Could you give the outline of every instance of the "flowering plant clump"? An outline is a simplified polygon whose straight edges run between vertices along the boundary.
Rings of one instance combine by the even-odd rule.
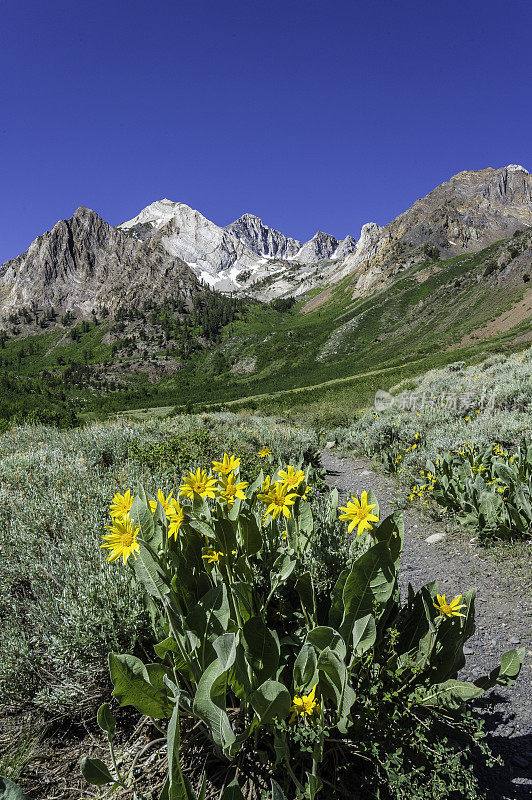
[[[442,506],[459,512],[459,518],[463,524],[484,536],[502,536],[506,537],[527,536],[532,535],[532,442],[523,441],[519,447],[508,449],[496,441],[484,448],[469,441],[434,462],[430,462],[422,473],[425,478],[425,484],[414,486],[410,496],[412,500],[419,497],[426,504],[430,495]]]
[[[308,494],[316,475],[311,466],[281,465],[250,483],[239,479],[239,457],[225,453],[221,461],[213,461],[214,473],[202,468],[188,470],[179,487],[178,498],[159,490],[153,499],[141,489],[113,497],[110,510],[112,521],[102,547],[112,550],[108,561],[120,560],[144,589],[159,636],[151,663],[129,654],[110,653],[109,665],[114,697],[120,706],[133,706],[165,733],[169,772],[159,800],[193,800],[192,766],[180,763],[181,732],[200,729],[203,743],[199,797],[205,797],[206,781],[223,781],[215,791],[222,798],[257,797],[270,789],[276,799],[324,796],[335,798],[346,794],[341,780],[363,792],[382,783],[385,758],[376,746],[392,715],[401,709],[400,737],[408,740],[405,725],[418,726],[439,717],[449,726],[463,704],[496,684],[510,685],[519,673],[524,652],[513,650],[503,655],[500,666],[473,682],[456,680],[465,662],[463,646],[474,631],[474,591],[448,602],[433,582],[414,592],[411,586],[403,605],[397,584],[404,529],[399,512],[381,520],[377,500],[370,490],[337,509],[338,492],[330,492],[327,513],[331,522],[357,530],[356,542],[364,542],[335,574],[332,591],[320,594],[307,558],[319,533]],[[83,775],[94,784],[127,787],[139,778],[118,769],[114,751],[115,719],[108,704],[101,706],[97,720],[109,738],[113,767],[90,757],[81,762]]]

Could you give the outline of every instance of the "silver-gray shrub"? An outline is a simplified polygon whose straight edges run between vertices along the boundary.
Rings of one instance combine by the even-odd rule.
[[[152,491],[162,483],[157,473],[149,474],[141,462],[127,458],[131,442],[170,438],[207,425],[222,437],[230,431],[232,439],[270,444],[277,452],[299,454],[310,442],[309,433],[272,420],[226,413],[133,423],[124,419],[66,431],[40,425],[10,428],[0,439],[0,696],[3,702],[31,701],[48,712],[82,712],[84,703],[92,707],[107,690],[106,658],[109,650],[142,652],[150,636],[150,621],[144,609],[142,593],[130,578],[130,571],[110,568],[100,547],[112,495],[142,483]],[[168,473],[164,474],[167,492],[174,488]]]
[[[337,429],[333,433],[343,450],[379,457],[390,438],[402,455],[400,467],[406,478],[417,478],[419,469],[425,466],[427,460],[432,460],[467,441],[472,441],[482,446],[494,441],[517,445],[523,436],[528,437],[532,434],[532,347],[524,351],[508,356],[493,356],[483,362],[467,367],[459,364],[428,372],[413,382],[408,381],[408,388],[401,384],[392,391],[396,401],[392,407],[383,411],[364,410],[350,427]],[[453,407],[449,400],[451,396],[464,396],[469,393],[475,396],[469,405]],[[407,408],[412,392],[418,399],[425,396],[424,407]],[[418,446],[405,454],[406,448],[415,442]]]

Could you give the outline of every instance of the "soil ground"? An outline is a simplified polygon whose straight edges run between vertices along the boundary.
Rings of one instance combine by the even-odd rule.
[[[491,749],[502,758],[504,765],[489,771],[481,769],[481,779],[490,800],[529,800],[532,795],[532,596],[528,582],[498,563],[454,523],[448,524],[432,518],[417,506],[404,510],[405,540],[400,577],[401,590],[405,593],[409,582],[416,589],[427,582],[437,579],[443,592],[452,597],[474,587],[476,591],[476,632],[466,646],[467,665],[460,677],[474,679],[495,667],[502,653],[513,648],[525,647],[526,656],[521,674],[513,687],[494,689],[477,703],[477,709],[484,719]],[[399,491],[392,477],[384,476],[375,471],[366,459],[343,458],[325,449],[322,453],[322,463],[327,472],[327,484],[338,489],[342,501],[351,492],[358,494],[371,488],[377,496],[382,516],[386,516],[404,503],[404,488]],[[442,534],[441,540],[430,545],[425,539],[434,534]],[[529,565],[532,555],[532,546],[525,548]]]

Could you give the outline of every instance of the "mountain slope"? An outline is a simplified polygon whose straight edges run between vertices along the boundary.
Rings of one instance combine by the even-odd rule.
[[[428,257],[398,272],[385,287],[354,298],[352,275],[328,287],[326,300],[317,289],[294,306],[278,299],[270,305],[224,296],[212,291],[192,292],[189,307],[154,292],[150,302],[123,305],[107,317],[99,315],[81,323],[71,319],[51,320],[44,315],[36,326],[31,314],[10,314],[0,335],[0,417],[60,401],[69,409],[103,413],[128,408],[216,403],[256,396],[268,397],[298,389],[297,402],[303,404],[305,395],[329,398],[330,386],[344,386],[351,403],[367,402],[371,392],[433,367],[460,359],[473,359],[482,353],[517,350],[532,339],[532,229],[498,242],[476,253],[436,259]]]
[[[187,262],[200,278],[219,291],[240,291],[253,294],[262,299],[270,299],[273,293],[257,289],[263,284],[268,285],[289,274],[304,274],[326,259],[339,260],[355,250],[355,240],[349,236],[340,243],[330,234],[318,232],[305,244],[265,225],[260,218],[252,214],[246,214],[223,229],[186,204],[163,199],[148,206],[132,219],[118,226],[137,239],[157,241],[171,254]],[[285,293],[282,282],[275,295]]]
[[[522,166],[510,165],[504,168],[462,172],[439,186],[386,226],[369,223],[363,225],[358,242],[351,235],[340,241],[321,230],[304,244],[265,225],[257,216],[246,214],[223,229],[189,206],[164,199],[151,204],[132,219],[113,229],[94,212],[80,208],[70,220],[60,222],[31,245],[27,252],[0,267],[0,312],[36,302],[85,315],[96,305],[114,306],[126,296],[142,301],[152,298],[154,290],[164,293],[183,283],[197,285],[197,278],[220,291],[242,293],[267,301],[277,297],[301,296],[320,287],[326,297],[331,286],[349,277],[355,298],[385,287],[401,272],[432,257],[448,258],[460,253],[477,251],[500,239],[532,226],[532,177]]]
[[[415,202],[413,206],[383,228],[373,233],[371,247],[362,247],[360,241],[356,252],[349,256],[329,274],[329,280],[338,280],[348,275],[357,275],[356,290],[362,294],[375,285],[382,285],[398,272],[413,263],[422,261],[428,252],[439,253],[443,259],[464,252],[475,252],[498,240],[510,236],[516,231],[532,227],[532,176],[521,165],[510,165],[503,168],[461,172],[437,187],[425,197]]]
[[[97,310],[105,306],[112,311],[124,303],[134,304],[143,302],[151,292],[188,300],[200,287],[196,276],[182,260],[172,256],[156,241],[139,241],[112,227],[93,211],[81,206],[70,219],[58,222],[51,231],[37,238],[23,254],[5,263],[0,270],[0,308],[4,313],[33,305],[41,309],[54,308],[62,312],[70,311],[88,317],[93,309]]]

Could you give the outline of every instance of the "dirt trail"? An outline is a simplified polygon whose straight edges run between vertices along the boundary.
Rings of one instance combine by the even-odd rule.
[[[532,598],[522,587],[510,585],[507,578],[497,573],[493,561],[483,557],[464,534],[428,517],[416,508],[404,511],[405,543],[400,576],[401,589],[404,597],[409,581],[416,589],[428,581],[437,579],[443,592],[452,597],[470,588],[476,588],[476,632],[466,646],[467,665],[460,677],[474,679],[495,666],[502,651],[525,646],[526,654],[522,672],[514,688],[494,690],[478,703],[488,731],[492,750],[503,758],[504,766],[482,775],[490,800],[529,800],[532,796]],[[327,472],[327,484],[338,489],[342,501],[350,491],[356,494],[372,488],[378,499],[382,516],[386,516],[398,507],[400,499],[404,498],[404,490],[399,492],[392,479],[375,473],[366,459],[342,458],[326,450],[322,452],[322,463]],[[429,544],[424,540],[432,534],[444,534],[440,542]]]

